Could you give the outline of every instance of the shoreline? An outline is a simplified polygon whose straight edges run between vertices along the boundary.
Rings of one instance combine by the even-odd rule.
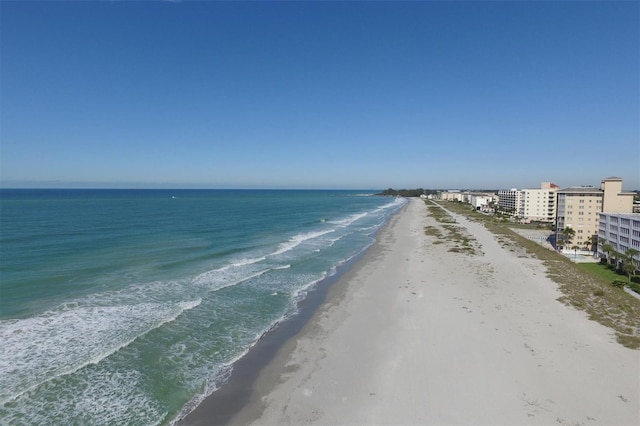
[[[425,234],[425,226],[443,226],[430,217],[422,200],[412,200],[379,231],[375,242],[358,262],[329,287],[326,298],[305,325],[274,352],[272,359],[258,373],[240,410],[224,424],[321,424],[573,424],[640,424],[640,393],[638,353],[616,343],[612,330],[587,319],[585,314],[559,302],[558,286],[546,277],[543,263],[505,250],[485,228],[451,212],[457,223],[479,248],[476,255],[450,252],[451,243]],[[187,424],[216,424],[203,410]]]
[[[183,416],[173,420],[171,424],[178,426],[206,426],[232,424],[231,421],[257,404],[255,386],[263,371],[274,362],[281,353],[291,349],[291,343],[312,320],[337,286],[344,285],[346,276],[361,264],[377,243],[377,238],[406,207],[408,203],[388,219],[374,234],[375,241],[361,252],[338,267],[334,274],[323,279],[314,285],[308,292],[307,296],[298,303],[298,312],[293,316],[278,323],[264,334],[242,357],[232,364],[232,370],[226,381],[218,389],[198,403],[190,412]]]

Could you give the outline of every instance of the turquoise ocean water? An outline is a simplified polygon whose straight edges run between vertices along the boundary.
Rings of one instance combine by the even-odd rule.
[[[361,191],[157,190],[1,190],[0,202],[0,424],[93,425],[146,425],[169,424],[223,383],[232,366],[274,323],[296,315],[297,305],[312,287],[372,244],[376,230],[404,204],[404,200],[377,196]]]

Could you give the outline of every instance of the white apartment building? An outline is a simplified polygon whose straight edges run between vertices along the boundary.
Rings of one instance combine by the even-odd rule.
[[[440,192],[440,200],[447,201],[452,201],[467,202],[470,197],[468,193],[457,190],[451,190],[447,191]]]
[[[524,200],[525,194],[524,190],[520,190],[515,188],[508,190],[498,190],[498,204],[501,210],[510,212],[513,216],[520,217],[524,217]]]
[[[624,254],[627,250],[632,249],[640,251],[640,213],[602,213],[599,215],[598,246],[598,255],[602,258],[606,258],[607,255],[603,252],[602,247],[605,241],[608,243],[617,251]],[[640,253],[633,257],[640,262]]]
[[[536,221],[547,222],[554,222],[556,209],[556,193],[559,187],[551,182],[542,182],[539,189],[521,189],[499,190],[498,195],[499,199],[498,204],[502,210],[510,211],[514,216],[525,219],[526,222]]]
[[[470,204],[477,210],[481,209],[485,209],[490,203],[494,201],[495,197],[493,194],[477,193],[472,193],[470,197]]]

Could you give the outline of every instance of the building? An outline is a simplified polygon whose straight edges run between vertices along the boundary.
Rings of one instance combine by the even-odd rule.
[[[598,221],[599,214],[602,210],[602,205],[603,191],[592,186],[584,186],[580,187],[571,187],[558,190],[557,195],[556,226],[556,241],[558,240],[557,235],[563,231],[566,227],[572,228],[575,232],[572,243],[572,245],[583,246],[585,241],[590,241],[593,235],[597,234],[598,230]]]
[[[525,195],[525,191],[513,188],[508,190],[498,190],[498,205],[501,211],[507,212],[511,214],[516,217],[524,217],[524,199]]]
[[[530,222],[534,221],[541,222],[547,222],[551,223],[555,222],[556,208],[556,194],[559,188],[558,185],[548,182],[542,182],[540,189],[524,189],[523,216],[526,222]]]
[[[448,191],[444,191],[439,194],[440,200],[445,201],[450,201],[467,202],[468,198],[470,197],[468,193],[457,190],[450,190]]]
[[[624,192],[622,188],[622,179],[617,177],[610,177],[603,180],[601,184],[601,188],[603,192],[603,212],[614,213],[629,213],[633,212],[634,192]]]
[[[470,198],[470,204],[477,210],[486,211],[490,210],[489,207],[490,203],[495,202],[495,194],[479,193],[471,193]]]
[[[500,190],[498,193],[499,200],[498,204],[501,210],[509,213],[516,217],[521,218],[526,222],[536,221],[553,223],[555,221],[556,205],[556,194],[558,186],[549,182],[542,182],[539,189],[520,189]]]
[[[583,246],[586,241],[591,241],[592,237],[599,234],[599,213],[631,213],[633,206],[633,193],[622,192],[622,179],[615,177],[611,177],[603,180],[599,189],[592,186],[571,187],[557,190],[556,217],[556,238],[567,227],[571,227],[575,232],[571,245]]]
[[[597,251],[600,258],[606,258],[607,254],[603,252],[602,247],[605,242],[611,245],[615,251],[624,254],[630,249],[634,249],[640,251],[640,213],[601,213],[599,216],[599,221],[598,240],[599,242]],[[633,257],[640,262],[640,254]]]

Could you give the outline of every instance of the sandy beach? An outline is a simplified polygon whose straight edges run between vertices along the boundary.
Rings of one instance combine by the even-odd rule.
[[[377,241],[360,262],[331,287],[327,299],[302,330],[281,348],[255,381],[249,403],[231,420],[232,424],[274,425],[481,425],[592,425],[640,425],[640,353],[617,344],[612,330],[587,319],[586,314],[558,302],[557,285],[545,277],[545,269],[538,260],[521,257],[501,247],[492,235],[481,226],[455,214],[456,223],[475,239],[476,254],[449,252],[450,245],[424,233],[425,226],[442,226],[430,217],[422,200],[414,199],[378,234]],[[211,424],[196,410],[184,424]]]

